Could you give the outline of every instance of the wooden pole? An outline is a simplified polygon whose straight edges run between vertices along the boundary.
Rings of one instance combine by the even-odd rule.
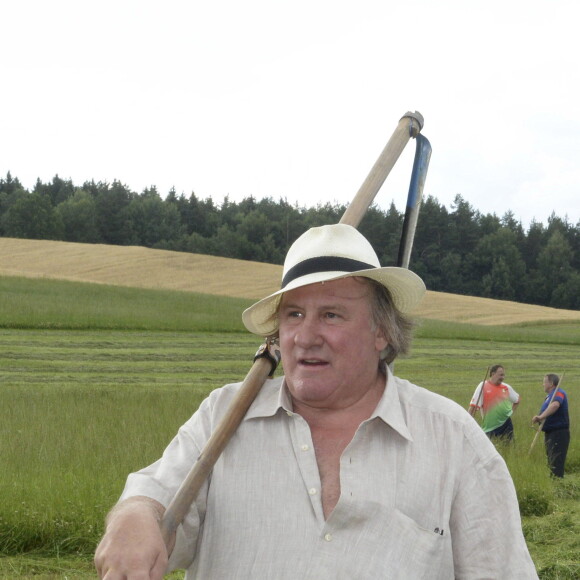
[[[476,411],[478,409],[477,408],[481,408],[481,412],[483,416],[483,412],[484,392],[485,383],[487,380],[489,373],[491,367],[488,366],[483,380],[481,389],[476,402]]]
[[[422,115],[417,112],[413,113],[407,112],[400,120],[394,132],[350,204],[341,218],[339,223],[357,227],[375,198],[377,194],[411,137],[416,137],[422,129],[424,122]]]
[[[163,538],[167,547],[176,530],[183,520],[216,462],[245,415],[269,375],[273,373],[280,359],[276,341],[270,340],[261,346],[256,355],[254,363],[245,378],[240,388],[217,427],[212,433],[200,455],[179,488],[165,512],[160,525]],[[264,355],[267,349],[268,355]]]

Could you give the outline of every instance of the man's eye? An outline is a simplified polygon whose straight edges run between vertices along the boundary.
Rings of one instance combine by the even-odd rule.
[[[326,318],[330,319],[334,319],[339,317],[338,314],[337,314],[333,312],[328,312],[325,314]]]

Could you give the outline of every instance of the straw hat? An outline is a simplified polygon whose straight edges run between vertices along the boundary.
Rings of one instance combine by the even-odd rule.
[[[408,313],[419,303],[425,292],[425,285],[421,278],[409,270],[397,267],[381,267],[377,256],[370,243],[354,227],[343,224],[336,224],[312,228],[299,237],[290,248],[285,259],[282,281],[280,290],[254,304],[244,311],[242,317],[243,323],[250,332],[263,336],[268,336],[277,332],[278,322],[274,315],[277,309],[283,293],[306,285],[355,276],[370,278],[382,284],[389,290],[395,305],[401,312]]]

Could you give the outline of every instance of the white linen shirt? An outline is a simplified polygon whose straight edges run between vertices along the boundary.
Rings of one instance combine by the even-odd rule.
[[[282,378],[268,379],[220,458],[177,534],[177,540],[168,569],[187,568],[186,579],[319,580],[387,579],[408,580],[495,579],[534,579],[538,577],[524,541],[514,486],[504,461],[472,417],[456,403],[392,375],[388,369],[387,387],[373,415],[362,423],[340,459],[341,498],[326,522],[323,516],[321,483],[309,426],[302,417],[294,412]],[[189,421],[183,425],[158,462],[129,476],[121,499],[139,495],[150,497],[167,506],[241,384],[230,384],[212,392]]]

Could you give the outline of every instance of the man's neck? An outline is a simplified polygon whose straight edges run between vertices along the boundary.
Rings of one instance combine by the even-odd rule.
[[[385,376],[381,372],[373,385],[362,394],[360,398],[348,401],[343,404],[339,402],[327,405],[323,404],[310,404],[292,399],[294,412],[302,416],[312,428],[340,429],[341,426],[354,424],[358,425],[370,417],[375,410],[385,390]]]

